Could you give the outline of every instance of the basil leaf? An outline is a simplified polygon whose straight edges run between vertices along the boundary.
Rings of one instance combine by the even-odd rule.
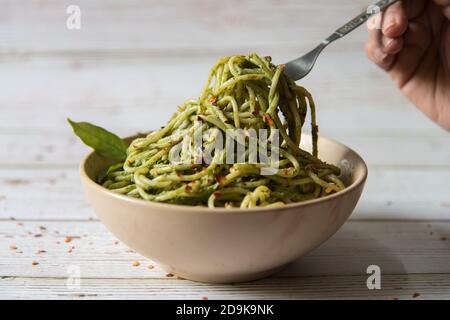
[[[100,127],[91,124],[86,122],[74,122],[70,119],[67,119],[69,123],[72,127],[75,134],[87,145],[94,149],[98,154],[107,158],[117,160],[124,161],[127,156],[126,152],[127,148],[125,142],[116,135]]]
[[[97,182],[100,183],[102,183],[107,176],[111,173],[119,170],[123,168],[123,163],[118,163],[110,166],[101,172],[100,173],[97,178]]]

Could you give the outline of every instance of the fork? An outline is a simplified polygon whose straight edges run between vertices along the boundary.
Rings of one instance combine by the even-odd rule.
[[[294,81],[301,79],[310,73],[318,57],[325,47],[336,40],[340,39],[354,30],[368,20],[372,16],[382,11],[399,0],[381,0],[371,6],[365,11],[338,29],[331,35],[320,43],[317,47],[308,53],[301,57],[291,61],[285,64],[285,69],[284,73]]]

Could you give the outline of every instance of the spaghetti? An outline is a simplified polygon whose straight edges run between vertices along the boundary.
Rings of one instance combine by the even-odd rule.
[[[282,65],[274,66],[269,57],[262,58],[255,54],[244,56],[231,56],[220,59],[212,69],[200,97],[186,102],[178,107],[178,111],[164,127],[132,142],[127,151],[127,157],[123,165],[111,170],[101,183],[105,187],[118,193],[150,201],[196,206],[253,208],[277,206],[317,198],[342,190],[346,187],[339,178],[340,169],[318,159],[318,130],[313,99],[309,92],[284,75]],[[261,170],[275,163],[224,163],[227,156],[239,156],[234,149],[212,149],[219,135],[235,129],[252,130],[266,129],[268,145],[278,143],[278,158],[274,174],[264,175]],[[209,133],[201,136],[200,156],[208,150],[212,155],[211,161],[171,162],[171,155],[177,152],[183,157],[192,152],[196,128]],[[302,128],[306,120],[308,107],[310,111],[312,144],[312,154],[301,149]],[[249,146],[261,141],[259,137],[246,136],[241,142],[245,147],[243,157],[250,158]]]

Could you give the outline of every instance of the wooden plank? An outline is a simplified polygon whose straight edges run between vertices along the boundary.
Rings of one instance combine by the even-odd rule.
[[[426,219],[448,219],[450,215],[450,205],[448,197],[450,188],[450,170],[436,170],[389,168],[375,168],[370,170],[366,188],[360,201],[351,219],[386,219],[390,220],[403,219],[409,220]],[[94,213],[86,201],[82,190],[77,168],[74,165],[73,169],[56,167],[51,169],[27,168],[22,169],[10,168],[0,169],[0,219],[8,219],[12,217],[19,219],[54,219],[58,220],[91,219],[95,217]]]
[[[0,218],[5,218],[14,217],[17,219],[54,219],[59,220],[82,219],[90,219],[94,218],[94,213],[87,203],[82,189],[78,171],[76,165],[71,169],[43,170],[30,168],[22,170],[0,170]]]
[[[85,58],[68,57],[53,59],[21,59],[0,63],[0,71],[3,76],[0,80],[0,86],[5,94],[0,96],[1,115],[10,121],[0,123],[0,133],[34,133],[47,134],[51,137],[56,134],[65,134],[69,132],[66,121],[67,117],[96,123],[120,134],[129,134],[138,131],[148,131],[165,124],[177,105],[188,99],[198,96],[211,66],[220,55],[187,57],[103,59],[93,57]],[[444,135],[442,131],[405,100],[383,73],[369,63],[360,49],[338,50],[331,48],[330,52],[322,57],[314,72],[302,83],[314,94],[318,108],[318,121],[323,134],[333,136],[339,133],[348,135],[371,134],[423,134]],[[285,61],[280,57],[279,62]]]
[[[11,54],[27,52],[37,53],[77,51],[118,50],[143,50],[150,53],[163,55],[173,51],[184,54],[197,54],[207,52],[220,52],[251,51],[269,47],[271,51],[287,49],[298,50],[302,45],[309,47],[316,44],[351,17],[365,9],[370,2],[363,0],[346,0],[338,2],[327,0],[319,0],[312,3],[292,0],[279,2],[252,0],[238,0],[215,2],[205,0],[179,1],[154,0],[150,1],[138,0],[112,3],[106,0],[96,1],[80,0],[76,3],[82,10],[81,30],[67,30],[66,25],[66,8],[74,3],[68,0],[35,1],[17,0],[3,0],[0,18],[0,38],[2,42],[1,52]],[[365,30],[358,30],[347,41],[358,41],[365,36]]]
[[[436,135],[417,134],[419,135],[383,134],[375,135],[364,133],[352,135],[347,135],[337,132],[330,137],[349,146],[360,154],[365,160],[369,166],[397,166],[420,167],[450,167],[450,139],[446,134]],[[44,133],[34,134],[0,134],[0,143],[8,152],[0,153],[0,166],[6,166],[10,168],[23,168],[23,166],[40,166],[47,168],[62,166],[77,167],[83,156],[90,151],[74,134],[70,133],[63,135],[54,135],[50,137]]]
[[[450,188],[450,171],[432,170],[409,170],[401,167],[397,170],[381,169],[369,169],[369,175],[366,187],[352,217],[355,219],[391,219],[414,220],[440,219],[447,220],[450,216],[450,204],[449,200]]]
[[[72,267],[79,268],[82,278],[93,278],[166,279],[165,272],[156,267],[152,269],[147,268],[149,264],[154,265],[151,261],[128,249],[124,244],[117,242],[101,223],[94,221],[86,222],[78,221],[66,222],[44,221],[0,221],[0,265],[0,277],[47,277],[66,278]],[[379,265],[383,274],[450,273],[450,222],[401,222],[349,221],[331,239],[307,256],[298,260],[279,273],[276,277],[338,276],[366,275],[367,266]],[[133,266],[134,261],[141,262],[138,267]],[[71,241],[67,242],[66,236],[74,237]],[[33,261],[39,262],[36,266],[31,265]]]
[[[280,278],[271,278],[264,280],[245,284],[229,285],[212,285],[181,280],[159,279],[82,279],[80,288],[67,287],[67,279],[41,278],[10,278],[0,279],[0,299],[136,299],[175,299],[179,300],[196,299],[272,299],[381,299],[385,300],[410,299],[450,299],[450,278],[448,274],[422,274],[418,275],[383,275],[381,290],[368,290],[366,286],[366,276],[358,276],[305,277],[284,279]]]

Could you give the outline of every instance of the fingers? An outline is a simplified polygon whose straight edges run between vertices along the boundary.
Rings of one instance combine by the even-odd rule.
[[[381,47],[383,52],[390,55],[394,55],[400,52],[403,48],[403,37],[393,38],[387,37],[383,34],[381,37]]]
[[[393,64],[396,55],[401,52],[404,47],[404,36],[408,28],[409,20],[417,17],[424,11],[427,0],[403,0],[405,1],[400,1],[388,7],[382,15],[381,30],[373,29],[369,30],[369,39],[366,45],[366,53],[369,58],[384,70],[389,70]],[[438,1],[450,1],[450,0],[435,0]]]
[[[390,38],[395,38],[400,36],[404,34],[408,27],[408,21],[417,17],[422,14],[426,6],[427,0],[405,0],[395,3],[387,8],[383,14],[382,33],[386,36]],[[450,5],[450,0],[433,0],[442,3],[449,3]]]
[[[365,47],[366,54],[370,60],[371,60],[381,68],[388,71],[392,64],[394,59],[394,55],[388,52],[393,52],[393,48],[398,45],[396,40],[394,44],[388,40],[383,40],[383,36],[379,30],[374,29],[369,31],[369,39]]]
[[[390,68],[390,73],[394,81],[401,89],[404,86],[416,71],[416,67],[421,64],[425,65],[424,55],[427,49],[430,48],[430,44],[432,40],[429,36],[429,31],[426,25],[427,16],[424,16],[414,22],[410,22],[408,30],[404,37],[404,48],[397,56],[396,63]]]
[[[408,25],[408,19],[407,12],[405,6],[406,2],[400,1],[387,8],[383,16],[381,43],[382,51],[387,54],[394,55],[401,51],[403,47],[403,42],[402,35],[406,32]]]
[[[404,1],[399,1],[386,9],[383,15],[382,28],[382,32],[384,36],[391,38],[396,38],[402,35],[406,31],[408,24],[408,20],[403,2]]]
[[[382,19],[381,28],[370,28],[369,33],[369,39],[365,46],[366,55],[376,64],[381,68],[385,70],[389,70],[395,60],[395,56],[403,47],[403,40],[401,36],[406,30],[407,26],[407,20],[405,12],[401,1],[389,7],[382,17],[375,17],[375,19]]]

